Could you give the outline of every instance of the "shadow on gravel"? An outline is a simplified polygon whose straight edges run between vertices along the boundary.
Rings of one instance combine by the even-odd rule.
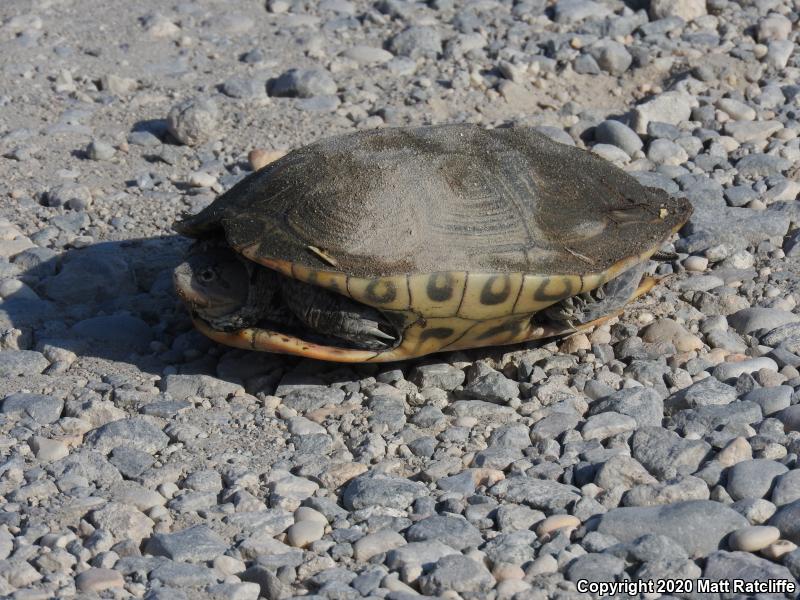
[[[56,256],[39,248],[30,249],[14,257],[14,263],[24,269],[16,276],[27,285],[4,300],[0,307],[0,328],[17,330],[5,336],[15,338],[19,347],[43,351],[48,346],[66,349],[81,357],[88,356],[133,363],[142,370],[160,374],[167,365],[192,355],[192,348],[198,354],[204,351],[199,335],[186,336],[191,324],[172,288],[171,272],[179,262],[189,242],[176,235],[95,244],[84,248],[68,250]],[[169,353],[182,335],[184,347]]]

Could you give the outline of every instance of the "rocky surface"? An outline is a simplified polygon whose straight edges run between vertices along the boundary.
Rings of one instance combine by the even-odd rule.
[[[99,0],[6,0],[0,4],[0,584],[0,596],[21,600],[52,598],[406,599],[415,596],[528,600],[589,598],[576,590],[580,580],[696,578],[800,578],[800,372],[800,61],[797,5],[787,0],[640,0],[230,0],[103,2]],[[610,160],[645,183],[691,199],[696,212],[666,250],[675,257],[648,266],[663,283],[605,327],[568,339],[439,355],[400,364],[348,366],[231,350],[200,337],[172,291],[171,273],[188,244],[169,229],[178,214],[197,211],[257,166],[323,136],[369,128],[461,121],[487,126],[530,126]]]

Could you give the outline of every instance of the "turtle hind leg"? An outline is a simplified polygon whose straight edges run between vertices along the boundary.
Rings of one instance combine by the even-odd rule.
[[[383,350],[394,346],[398,339],[395,330],[379,311],[365,305],[360,304],[342,295],[291,278],[283,278],[281,283],[283,298],[287,306],[302,324],[313,332],[330,336],[349,342],[361,349]]]

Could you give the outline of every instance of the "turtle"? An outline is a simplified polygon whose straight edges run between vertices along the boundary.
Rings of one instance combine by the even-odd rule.
[[[195,327],[212,340],[238,348],[282,353],[338,362],[388,362],[444,351],[511,344],[584,331],[622,312],[625,305],[650,289],[658,280],[644,274],[650,258],[689,218],[693,210],[688,200],[639,183],[637,179],[589,151],[557,142],[531,127],[486,128],[469,123],[367,130],[325,138],[295,150],[247,176],[195,215],[181,217],[172,226],[178,233],[196,239],[172,277],[178,295],[188,307]]]

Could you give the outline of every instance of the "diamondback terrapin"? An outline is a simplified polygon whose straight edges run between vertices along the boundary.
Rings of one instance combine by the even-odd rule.
[[[177,293],[188,306],[196,327],[211,339],[240,348],[286,353],[340,362],[393,361],[448,350],[514,343],[586,329],[620,312],[626,303],[651,288],[655,280],[643,276],[647,259],[691,216],[689,202],[639,184],[634,178],[587,151],[560,144],[529,128],[485,129],[470,125],[443,126],[377,129],[329,138],[295,150],[242,180],[200,212],[174,224],[177,232],[198,239],[174,274]]]

